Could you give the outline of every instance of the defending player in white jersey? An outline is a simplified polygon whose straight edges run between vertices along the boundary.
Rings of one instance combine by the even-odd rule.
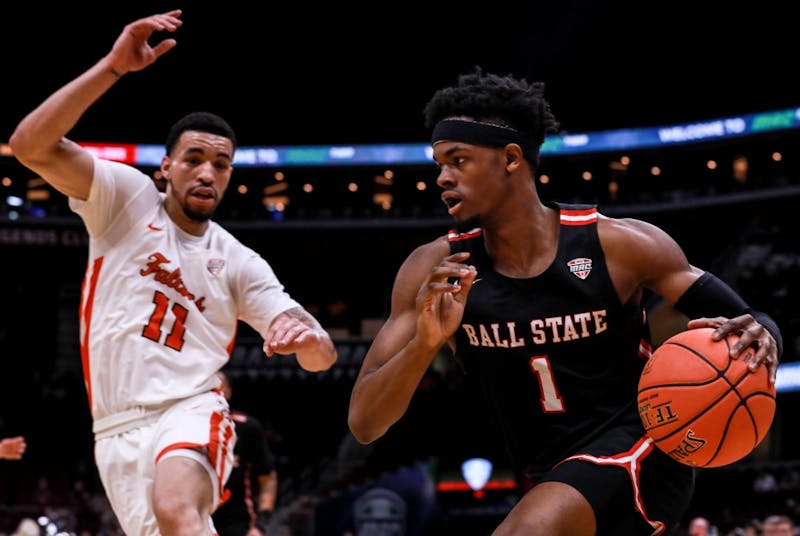
[[[265,355],[295,354],[300,365],[310,372],[331,368],[337,356],[329,335],[284,289],[267,262],[210,219],[229,185],[236,142],[234,131],[220,116],[206,112],[191,113],[172,125],[160,169],[167,183],[165,194],[158,191],[152,179],[132,166],[101,160],[65,137],[86,110],[126,73],[142,70],[176,45],[176,40],[168,37],[152,45],[148,41],[156,31],[174,32],[182,25],[180,9],[140,19],[127,25],[108,54],[81,75],[58,90],[22,120],[9,142],[17,159],[69,198],[70,206],[83,220],[90,237],[88,266],[82,289],[80,342],[86,386],[94,424],[96,464],[111,504],[127,536],[214,535],[210,514],[224,499],[224,484],[230,472],[235,434],[216,373],[228,360],[240,319],[263,335]]]

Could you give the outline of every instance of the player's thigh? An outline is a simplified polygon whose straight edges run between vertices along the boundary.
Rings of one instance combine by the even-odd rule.
[[[153,487],[153,502],[161,508],[186,506],[197,507],[200,511],[211,512],[215,494],[213,473],[203,454],[193,450],[175,451],[173,455],[164,457],[156,463]]]

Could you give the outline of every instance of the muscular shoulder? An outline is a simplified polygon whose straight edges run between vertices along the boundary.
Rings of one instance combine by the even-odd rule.
[[[618,285],[622,282],[627,281],[634,285],[659,286],[658,282],[671,274],[691,270],[688,261],[682,249],[668,233],[657,226],[641,220],[629,218],[615,218],[601,217],[598,221],[598,233],[610,273]]]
[[[393,295],[397,297],[405,296],[409,298],[416,296],[420,285],[432,268],[450,253],[450,247],[446,234],[432,241],[416,247],[408,256],[401,266],[395,279]]]
[[[406,273],[425,273],[443,258],[450,254],[450,247],[446,234],[432,241],[421,245],[415,248],[406,259],[401,267],[398,275]]]
[[[416,262],[429,262],[431,266],[436,263],[444,257],[450,254],[450,246],[447,235],[443,235],[430,242],[421,245],[414,249],[407,259]]]
[[[638,219],[628,218],[613,218],[601,216],[598,221],[598,232],[601,243],[607,254],[624,255],[634,258],[638,256],[652,256],[655,251],[665,254],[679,250],[677,243],[662,229],[650,223]]]

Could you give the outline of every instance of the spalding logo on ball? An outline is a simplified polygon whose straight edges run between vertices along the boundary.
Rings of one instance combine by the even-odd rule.
[[[729,351],[739,338],[732,334],[719,341],[712,340],[713,328],[700,328],[680,332],[667,340],[653,352],[642,373],[638,388],[638,410],[645,429],[657,447],[679,462],[691,466],[707,468],[727,465],[746,457],[761,443],[770,428],[775,412],[775,386],[769,382],[768,370],[763,364],[755,371],[751,371],[745,362],[745,354],[736,359],[729,358]]]

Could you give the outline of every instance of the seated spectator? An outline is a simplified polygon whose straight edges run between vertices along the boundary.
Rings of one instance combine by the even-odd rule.
[[[762,536],[796,536],[796,525],[791,517],[784,515],[770,515],[763,520],[762,527]]]
[[[688,536],[712,536],[711,525],[708,519],[699,516],[695,517],[690,521],[688,529]]]
[[[743,536],[761,536],[761,523],[758,519],[754,519],[742,525],[740,535]]]
[[[753,491],[758,494],[763,494],[772,493],[778,491],[778,482],[774,475],[768,471],[763,471],[757,475],[753,483]]]
[[[781,491],[794,491],[800,488],[800,472],[794,469],[788,469],[783,475],[780,479],[778,486]]]
[[[36,521],[31,518],[25,518],[21,519],[15,531],[10,536],[40,536],[41,533],[40,528]]]

